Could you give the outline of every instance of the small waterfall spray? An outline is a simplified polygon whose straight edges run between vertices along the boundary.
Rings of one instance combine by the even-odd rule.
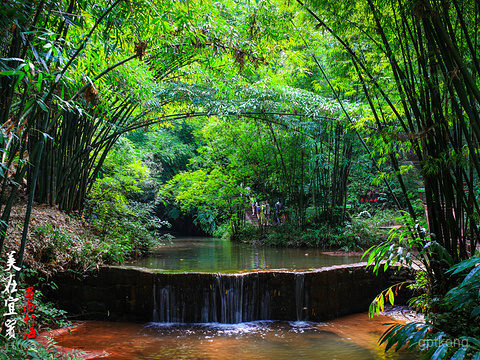
[[[153,319],[156,322],[170,323],[177,322],[184,323],[185,306],[185,302],[181,300],[177,300],[177,295],[174,287],[168,285],[159,289],[154,285],[154,296]]]
[[[399,278],[408,280],[412,278],[408,270],[389,269],[377,275],[371,271],[366,271],[363,263],[301,272],[285,270],[268,270],[230,274],[208,273],[178,273],[152,272],[141,269],[128,269],[116,267],[108,267],[101,270],[98,275],[84,280],[60,279],[59,302],[67,309],[73,312],[80,306],[86,313],[105,314],[96,304],[102,304],[112,316],[121,320],[192,323],[225,322],[231,323],[261,320],[298,321],[319,321],[366,310],[376,295]],[[73,294],[78,291],[79,286],[84,287],[90,291],[82,291],[77,300],[71,296],[67,298],[63,293]]]
[[[185,274],[170,274],[160,273],[156,275],[153,298],[154,304],[152,317],[154,321],[170,323],[174,322],[207,323],[219,322],[231,324],[261,320],[287,320],[306,321],[319,316],[316,311],[319,307],[317,291],[314,298],[311,297],[312,287],[311,276],[301,272],[257,272],[255,273],[229,274],[211,274],[205,273]]]
[[[244,276],[217,276],[221,310],[220,313],[220,318],[222,323],[238,323],[249,320],[244,315]]]

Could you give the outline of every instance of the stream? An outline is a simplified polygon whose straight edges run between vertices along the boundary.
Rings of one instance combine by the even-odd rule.
[[[156,249],[151,255],[135,261],[126,263],[128,265],[160,270],[164,272],[243,272],[247,271],[280,269],[293,270],[305,270],[335,265],[355,263],[360,262],[360,256],[337,255],[333,256],[318,249],[292,248],[285,248],[243,244],[215,238],[186,238],[176,239],[171,243]]]
[[[66,349],[79,349],[85,353],[80,357],[87,359],[132,360],[154,359],[163,360],[293,360],[322,360],[413,359],[410,352],[384,352],[384,347],[377,342],[387,327],[382,324],[399,321],[383,315],[370,319],[366,313],[355,314],[323,322],[302,321],[303,291],[302,283],[298,281],[293,293],[298,302],[297,321],[258,320],[248,321],[251,316],[245,316],[251,306],[259,306],[255,302],[241,306],[230,316],[212,316],[208,306],[209,300],[203,305],[200,313],[201,323],[182,323],[183,316],[172,316],[182,304],[178,303],[170,308],[169,302],[155,308],[151,323],[136,323],[93,321],[76,322],[72,330],[51,333],[59,346]],[[176,239],[171,245],[157,249],[153,255],[127,265],[153,269],[157,272],[178,273],[255,273],[266,270],[302,271],[334,265],[349,264],[359,262],[359,256],[330,256],[313,249],[281,249],[230,243],[219,239],[203,238]],[[227,315],[232,304],[239,302],[235,295],[230,299],[230,290],[223,290],[220,282],[216,289],[213,285],[213,291],[221,295],[218,306],[224,307]],[[173,296],[166,288],[161,291],[153,289],[158,295]],[[260,319],[271,319],[261,316],[263,310],[259,309]],[[299,279],[304,278],[300,272]]]

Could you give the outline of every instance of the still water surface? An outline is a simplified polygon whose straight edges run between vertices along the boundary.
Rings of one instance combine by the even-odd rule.
[[[80,349],[86,352],[86,358],[93,359],[124,360],[142,360],[146,359],[167,360],[327,360],[333,359],[344,360],[396,359],[401,360],[412,359],[412,354],[405,352],[396,353],[391,351],[385,353],[384,348],[378,345],[378,339],[387,327],[381,325],[393,320],[384,316],[368,319],[367,314],[357,314],[322,323],[263,321],[231,325],[221,324],[164,324],[156,323],[144,324],[97,322],[86,321],[71,332],[56,336],[55,339],[61,346]]]
[[[337,256],[327,255],[318,249],[292,248],[279,248],[236,243],[216,238],[176,238],[171,243],[156,249],[152,255],[133,262],[125,264],[153,269],[159,269],[166,272],[230,272],[260,270],[286,269],[293,270],[305,270],[335,265],[354,263],[361,261],[359,256]]]

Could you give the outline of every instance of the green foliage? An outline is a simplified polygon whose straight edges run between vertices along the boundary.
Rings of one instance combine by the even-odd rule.
[[[248,243],[257,243],[261,241],[265,238],[265,231],[261,227],[257,226],[248,223],[244,226],[239,227],[235,233],[230,233],[226,232],[230,240],[239,242]]]
[[[439,244],[426,234],[424,229],[407,214],[401,218],[405,225],[392,230],[387,240],[378,245],[372,247],[363,255],[368,257],[367,265],[372,265],[375,272],[395,265],[413,267],[417,269],[417,281],[411,287],[424,293],[411,300],[412,304],[427,312],[425,324],[414,322],[403,325],[394,325],[382,336],[381,341],[386,343],[388,349],[394,346],[397,350],[407,345],[410,350],[419,349],[425,358],[444,359],[461,359],[480,356],[480,328],[478,324],[480,309],[479,257],[474,257],[455,264],[452,256]],[[397,284],[385,290],[374,299],[369,309],[369,316],[383,311],[386,300],[393,305],[397,288],[405,284]],[[443,284],[450,284],[450,291],[442,293]],[[456,278],[464,273],[464,279],[456,283]],[[449,278],[440,277],[439,273],[449,275]],[[445,267],[450,269],[445,271]]]
[[[126,208],[126,212],[106,213],[104,218],[115,222],[111,228],[102,226],[103,222],[97,217],[93,216],[88,220],[93,221],[96,225],[90,225],[92,231],[87,233],[89,237],[81,237],[62,229],[57,229],[51,226],[38,226],[33,229],[32,239],[36,250],[34,255],[35,267],[47,276],[53,273],[67,269],[81,273],[105,263],[121,263],[131,256],[139,256],[149,250],[151,246],[158,244],[162,237],[158,235],[159,229],[168,225],[151,216],[151,207],[138,203],[132,203]],[[101,233],[99,237],[95,230],[97,225],[102,228],[107,229],[105,233]],[[123,217],[120,223],[118,216]]]
[[[332,227],[327,225],[317,226],[316,228],[310,227],[301,227],[293,223],[285,223],[280,226],[274,226],[267,229],[249,224],[239,228],[235,234],[231,234],[231,239],[237,241],[249,243],[258,241],[266,245],[285,247],[304,247],[319,248],[325,250],[358,251],[362,251],[363,247],[375,240],[370,238],[360,238],[354,228],[348,225],[344,227]]]
[[[355,244],[355,238],[353,234],[349,235],[343,232],[341,228],[334,228],[324,225],[316,229],[307,229],[304,231],[300,232],[300,237],[295,240],[295,234],[298,234],[299,229],[290,229],[291,235],[286,239],[290,238],[290,242],[286,242],[287,244],[301,246],[314,247],[332,250],[338,249],[342,247],[347,247],[352,244]],[[282,231],[277,234],[281,235]]]
[[[429,267],[427,254],[434,248],[438,248],[438,244],[433,241],[427,241],[428,237],[419,223],[412,219],[408,213],[403,213],[405,214],[398,219],[403,221],[403,225],[395,227],[390,230],[387,240],[377,245],[374,245],[365,252],[364,257],[368,255],[367,262],[368,266],[373,265],[373,269],[377,273],[382,266],[384,270],[396,263],[400,267],[405,265],[411,268],[415,259],[419,261],[424,267]],[[418,249],[418,253],[412,250]]]
[[[26,359],[39,360],[78,360],[82,359],[83,351],[74,350],[66,354],[65,355],[52,339],[48,340],[47,346],[42,345],[34,340],[17,338],[11,339],[6,339],[2,336],[0,339],[0,343],[2,347],[0,350],[0,360],[22,360]]]
[[[186,123],[181,124],[175,124],[173,129],[165,129],[161,128],[153,129],[147,132],[143,131],[137,131],[127,134],[128,138],[131,139],[137,153],[142,158],[143,162],[150,170],[151,175],[154,179],[157,186],[169,180],[176,174],[187,169],[187,165],[190,159],[195,156],[195,139],[192,134],[193,127]]]
[[[475,75],[479,70],[477,51],[474,44],[480,31],[480,26],[472,19],[479,7],[478,1],[468,0],[444,2],[429,2],[412,5],[412,1],[366,1],[346,2],[338,6],[330,1],[306,1],[302,7],[312,15],[312,19],[349,57],[349,65],[354,68],[352,78],[362,87],[372,113],[357,123],[357,129],[365,128],[373,130],[365,134],[377,157],[377,165],[382,167],[388,162],[394,171],[381,174],[381,178],[397,177],[410,214],[415,218],[415,211],[409,202],[410,194],[403,181],[405,173],[412,164],[401,163],[401,153],[410,154],[411,160],[417,159],[426,186],[425,197],[430,231],[437,236],[436,241],[444,247],[457,262],[470,256],[464,244],[471,242],[471,247],[478,243],[479,227],[476,223],[477,196],[466,192],[462,185],[472,191],[480,175],[480,163],[477,158],[478,152],[474,145],[478,141],[479,107],[472,106],[462,99],[471,98],[480,99],[479,82]],[[462,69],[460,76],[456,77],[453,85],[451,76],[458,68]],[[447,93],[452,102],[443,102],[442,97]],[[429,56],[433,47],[439,50],[434,57]],[[435,115],[428,109],[436,109]],[[460,204],[451,207],[444,204]],[[438,127],[442,131],[432,131]]]
[[[230,177],[219,169],[215,169],[210,172],[200,170],[193,172],[183,172],[178,174],[160,189],[158,201],[168,202],[172,198],[184,212],[194,211],[194,223],[210,234],[215,230],[217,224],[231,219],[232,215],[239,211],[244,211],[246,204],[245,199],[241,196],[242,188],[236,183],[235,179]]]
[[[193,223],[199,227],[208,234],[213,234],[217,227],[216,221],[216,217],[215,208],[211,208],[206,206],[204,207],[198,207],[193,217]]]
[[[46,264],[51,263],[59,263],[60,266],[75,268],[77,267],[75,263],[76,253],[77,249],[81,247],[82,239],[73,233],[63,229],[57,229],[50,225],[33,227],[32,235],[33,240],[37,242],[38,249],[36,253],[36,260]]]
[[[78,352],[74,351],[70,354],[63,355],[51,340],[46,347],[33,340],[28,339],[24,340],[23,336],[26,330],[22,314],[25,303],[21,300],[27,286],[24,281],[35,281],[34,290],[34,295],[32,302],[35,306],[34,310],[36,335],[39,331],[51,327],[64,327],[71,326],[70,322],[66,320],[66,312],[56,308],[52,302],[46,302],[43,294],[41,288],[50,287],[55,287],[54,283],[47,281],[42,277],[38,277],[38,271],[26,268],[22,273],[22,277],[18,286],[16,296],[20,300],[16,302],[16,315],[11,318],[16,319],[14,338],[0,336],[0,359],[71,359],[77,359]],[[3,265],[0,271],[1,273],[0,282],[3,288],[6,281],[6,273]],[[3,325],[6,307],[1,306],[0,311],[1,319],[0,323]],[[6,292],[1,292],[0,297],[1,304],[6,303]]]
[[[149,168],[137,157],[138,153],[129,139],[122,138],[109,153],[102,168],[102,176],[93,185],[89,194],[88,216],[95,225],[101,229],[103,242],[87,250],[97,254],[106,262],[121,263],[128,257],[132,255],[140,256],[149,250],[149,248],[161,241],[160,229],[169,224],[154,216],[153,205],[152,201],[142,202],[134,199],[142,200],[143,189],[148,189],[151,181]]]
[[[132,255],[139,256],[148,251],[150,247],[159,243],[160,239],[159,230],[168,224],[155,217],[153,214],[152,204],[146,204],[138,202],[129,201],[116,190],[110,190],[105,188],[101,189],[99,184],[105,185],[97,182],[91,194],[90,207],[92,215],[91,219],[95,219],[95,226],[98,226],[102,231],[102,236],[103,241],[94,249],[85,249],[86,253],[91,251],[100,255],[104,261],[108,262],[121,263],[128,257]]]
[[[422,352],[422,359],[467,359],[480,357],[480,328],[479,324],[480,316],[480,283],[478,282],[480,258],[476,256],[452,266],[448,272],[452,275],[463,275],[458,284],[454,286],[444,295],[436,298],[438,312],[429,313],[426,319],[426,324],[414,322],[403,325],[396,324],[390,327],[381,338],[381,342],[387,344],[386,349],[393,347],[397,350],[405,346],[412,350],[417,349]]]
[[[111,241],[111,239],[100,239],[95,233],[95,229],[92,225],[89,232],[84,233],[84,236],[79,236],[67,230],[56,228],[50,225],[35,227],[32,232],[32,241],[34,244],[34,267],[46,276],[50,276],[56,272],[66,270],[83,273],[104,263],[121,262],[130,255],[132,249],[132,245],[125,241],[117,243]]]
[[[228,215],[235,224],[243,217],[237,210],[238,202],[232,203],[225,202],[222,193],[231,188],[239,188],[240,184],[274,203],[271,199],[281,198],[288,203],[291,219],[301,225],[306,223],[306,208],[314,207],[313,221],[328,221],[339,222],[344,212],[351,153],[350,137],[340,124],[327,119],[318,119],[314,117],[316,112],[329,111],[317,104],[320,109],[312,109],[312,118],[298,117],[293,114],[270,114],[263,119],[255,119],[212,116],[206,119],[196,121],[196,129],[197,142],[202,145],[197,149],[198,155],[190,161],[186,171],[177,175],[163,188],[160,201],[170,204],[177,202],[183,212],[189,212],[194,204],[200,204],[200,198],[204,196],[203,203],[211,203],[210,207],[213,212],[222,214],[221,223]],[[313,93],[294,94],[285,90],[271,89],[266,85],[263,89],[262,100],[248,100],[250,96],[259,96],[260,87],[246,98],[242,111],[258,109],[255,101],[265,101],[264,106],[271,106],[272,110],[265,108],[265,111],[279,110],[274,107],[278,104],[284,106],[277,97],[295,100],[298,95],[298,103],[291,106],[296,110],[310,101],[313,108],[316,98]],[[220,187],[219,195],[211,199],[209,195],[202,195],[201,192],[211,193],[206,188],[214,189],[217,185],[207,182],[214,177],[229,184],[227,188]],[[247,190],[236,189],[236,193],[247,193]],[[233,195],[226,194],[226,198],[234,199]],[[170,187],[173,191],[168,193]]]
[[[461,317],[464,320],[460,323],[457,321],[446,321],[446,324],[438,326],[436,321],[431,321],[438,327],[444,329],[449,329],[448,332],[457,335],[470,336],[474,335],[480,338],[480,260],[480,256],[476,256],[452,266],[448,272],[452,276],[459,275],[461,280],[460,284],[449,290],[439,302],[440,306],[446,307],[452,314],[458,314],[457,318]],[[443,312],[439,317],[443,317]]]

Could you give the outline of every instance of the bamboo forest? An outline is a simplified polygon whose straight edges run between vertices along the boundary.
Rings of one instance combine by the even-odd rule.
[[[0,5],[0,359],[216,360],[365,359],[480,359],[480,1],[468,0],[3,0]]]

